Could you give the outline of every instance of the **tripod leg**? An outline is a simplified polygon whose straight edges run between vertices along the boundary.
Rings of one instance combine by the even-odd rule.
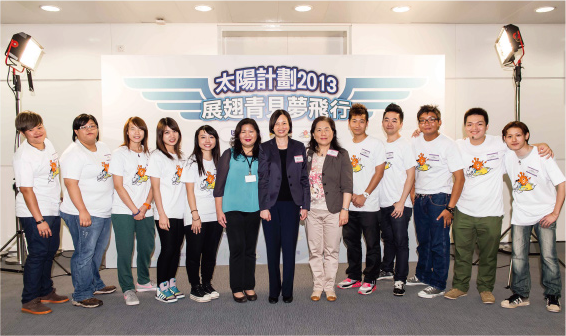
[[[507,286],[504,288],[510,289],[511,282],[512,270],[513,260],[511,259],[509,266],[508,281]]]
[[[0,247],[0,251],[2,251],[17,237],[17,233],[15,234],[14,234],[6,244],[1,248]]]
[[[64,271],[66,275],[70,276],[72,275],[71,272],[70,272],[64,267],[63,267],[54,257],[53,262],[56,264]]]

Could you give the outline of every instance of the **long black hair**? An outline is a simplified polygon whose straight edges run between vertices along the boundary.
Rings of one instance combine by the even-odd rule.
[[[98,123],[96,119],[93,115],[87,114],[80,114],[74,119],[73,124],[73,130],[72,139],[73,143],[76,140],[77,136],[76,132],[74,131],[78,131],[81,127],[85,125],[91,120],[94,122],[97,127],[97,131],[98,133],[96,138],[97,142],[99,140],[100,132]]]
[[[163,137],[166,127],[168,127],[179,134],[178,142],[174,146],[174,151],[176,155],[180,158],[182,154],[181,148],[182,136],[180,129],[177,123],[174,119],[169,117],[164,118],[160,119],[157,125],[156,132],[156,145],[157,149],[163,153],[168,159],[174,160],[173,156],[169,153],[163,141]]]
[[[197,163],[198,171],[200,176],[204,176],[206,173],[203,162],[203,155],[202,150],[199,145],[199,133],[202,131],[209,135],[211,135],[216,139],[216,143],[212,151],[212,156],[215,167],[216,166],[220,157],[219,138],[217,131],[212,127],[208,125],[203,125],[196,130],[194,138],[194,149],[192,154],[195,158],[195,162]]]
[[[314,134],[316,127],[318,123],[324,121],[328,122],[333,133],[333,137],[330,144],[330,149],[336,150],[338,151],[342,149],[337,139],[337,134],[336,130],[335,123],[330,117],[324,116],[318,116],[313,122],[311,126],[310,135],[311,137],[307,148],[317,153],[319,152],[318,144],[314,138]]]
[[[239,121],[234,132],[234,135],[231,140],[230,144],[233,149],[233,155],[234,159],[237,159],[239,155],[244,155],[243,147],[239,137],[243,126],[248,124],[253,126],[257,134],[257,138],[253,148],[253,159],[259,159],[259,149],[261,142],[261,137],[258,124],[257,125],[256,121],[250,118],[245,118]]]

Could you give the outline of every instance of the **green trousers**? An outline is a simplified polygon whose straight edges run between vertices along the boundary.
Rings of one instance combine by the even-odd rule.
[[[453,287],[465,292],[469,290],[469,284],[472,270],[473,256],[476,244],[479,249],[479,259],[477,281],[477,288],[480,293],[484,291],[493,291],[496,278],[497,260],[501,231],[502,221],[502,217],[477,217],[469,216],[461,212],[456,209],[452,228],[452,232],[455,248]]]
[[[149,269],[151,258],[155,246],[155,224],[153,216],[147,217],[140,221],[134,220],[133,215],[116,214],[112,214],[111,217],[115,234],[115,238],[117,253],[117,260],[118,278],[120,286],[123,292],[135,289],[132,273],[132,261],[134,246],[134,240],[137,240],[137,283],[144,284],[150,282],[149,273]]]

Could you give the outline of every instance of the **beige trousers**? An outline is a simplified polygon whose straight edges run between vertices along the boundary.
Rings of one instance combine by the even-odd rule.
[[[306,220],[306,232],[309,250],[309,262],[313,275],[313,290],[317,291],[334,292],[335,282],[339,261],[340,242],[342,234],[342,228],[339,224],[339,213],[333,214],[326,210],[311,209]]]

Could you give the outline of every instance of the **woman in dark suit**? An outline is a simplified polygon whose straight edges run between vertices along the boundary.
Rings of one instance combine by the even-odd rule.
[[[269,302],[273,304],[278,303],[278,298],[281,292],[285,303],[292,302],[296,247],[299,228],[299,220],[305,220],[310,206],[310,194],[305,147],[301,142],[291,139],[292,123],[289,113],[284,110],[276,110],[272,115],[269,122],[270,133],[275,135],[274,138],[260,145],[258,175],[259,173],[259,195],[260,215],[263,220],[263,228],[267,251],[269,278]],[[281,282],[280,265],[281,250],[283,254],[283,282]]]

